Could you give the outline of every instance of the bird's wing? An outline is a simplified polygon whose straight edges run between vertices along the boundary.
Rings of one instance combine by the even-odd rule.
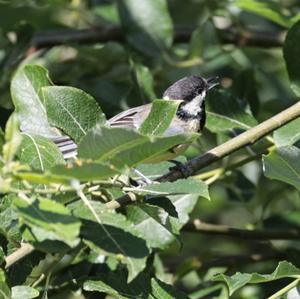
[[[65,135],[63,136],[50,138],[56,145],[59,149],[63,155],[64,159],[66,159],[73,158],[77,156],[77,145],[69,136]]]
[[[107,124],[112,127],[120,127],[124,128],[137,129],[141,123],[145,120],[150,111],[151,107],[150,103],[145,105],[136,107],[122,112],[113,117],[107,121]],[[51,139],[58,147],[62,153],[65,159],[72,158],[77,156],[77,145],[70,137],[65,135],[66,136],[55,137]]]
[[[148,104],[136,107],[135,107],[122,112],[113,117],[106,122],[112,127],[123,127],[128,128],[135,129],[139,128],[140,124],[145,120],[149,113],[151,108],[151,104]]]

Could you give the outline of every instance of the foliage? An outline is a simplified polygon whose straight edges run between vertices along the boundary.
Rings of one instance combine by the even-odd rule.
[[[294,120],[254,144],[250,139],[248,145],[187,178],[161,182],[155,181],[175,165],[169,161],[161,161],[161,157],[167,158],[176,146],[186,142],[190,147],[177,161],[185,162],[241,134],[296,102],[300,92],[299,3],[288,0],[185,0],[95,0],[17,1],[0,1],[0,299],[58,298],[246,298],[284,298],[288,292],[298,293],[300,278],[299,224],[300,148],[299,119]],[[220,87],[207,93],[207,120],[205,129],[200,133],[164,136],[181,102],[161,99],[164,90],[178,79],[191,74],[205,77],[220,76]],[[108,126],[107,119],[123,110],[151,102],[153,108],[139,130]],[[65,133],[77,143],[77,157],[65,160],[55,141]],[[133,167],[153,182],[145,183]]]

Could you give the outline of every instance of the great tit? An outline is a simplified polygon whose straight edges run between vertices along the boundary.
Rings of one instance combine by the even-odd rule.
[[[164,134],[166,136],[188,133],[201,132],[204,127],[206,119],[205,104],[205,100],[207,92],[218,84],[218,77],[213,77],[206,79],[199,76],[188,76],[177,81],[165,90],[163,95],[163,99],[168,100],[178,100],[182,101],[177,110],[176,115],[173,119],[169,127]],[[116,115],[107,121],[108,125],[115,128],[118,127],[127,128],[135,130],[139,130],[141,125],[150,113],[152,104],[148,104],[129,109]],[[52,138],[61,151],[65,159],[77,156],[77,146],[72,139],[66,136]],[[165,154],[159,156],[159,159],[148,161],[154,163],[166,160],[170,160],[184,152],[189,145],[184,144],[175,147]]]

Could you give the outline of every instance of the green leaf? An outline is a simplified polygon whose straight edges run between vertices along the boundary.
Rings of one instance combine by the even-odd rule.
[[[300,138],[300,129],[299,131],[300,123],[300,118],[297,118],[274,132],[274,138],[276,146],[279,147],[285,146],[292,145],[297,142]]]
[[[37,242],[42,242],[46,240],[55,240],[63,242],[72,248],[77,245],[79,241],[78,237],[81,224],[79,220],[72,216],[69,210],[61,204],[49,199],[43,198],[36,199],[34,202],[29,202],[16,198],[13,203],[19,216],[20,224],[29,227]]]
[[[242,202],[248,202],[252,199],[255,194],[256,190],[256,186],[240,171],[235,171],[237,172],[234,172],[224,180],[223,181],[230,200]]]
[[[222,55],[222,43],[217,29],[214,23],[211,18],[211,12],[208,4],[207,6],[203,6],[200,13],[201,15],[197,22],[198,26],[192,33],[190,42],[189,47],[189,58],[194,59],[196,63],[202,61],[216,61],[217,57],[218,56]],[[190,63],[192,64],[193,59]]]
[[[235,129],[240,129],[247,130],[253,126],[257,125],[257,122],[250,112],[246,104],[240,101],[227,92],[212,92],[208,97],[207,102],[208,106],[207,117],[207,123],[206,125],[209,130],[216,133],[230,130]]]
[[[300,95],[300,74],[299,69],[300,65],[299,58],[300,47],[299,43],[300,35],[300,21],[299,21],[293,25],[288,32],[284,43],[283,50],[284,57],[291,84],[291,87],[294,93],[299,97]]]
[[[165,214],[161,213],[161,217],[169,218],[168,222],[170,223],[172,229],[170,230],[175,234],[179,234],[180,230],[190,219],[189,215],[193,210],[197,203],[199,199],[199,194],[187,194],[185,195],[180,195],[164,197],[152,197],[147,199],[147,203],[157,206],[161,208],[165,211]]]
[[[171,18],[168,11],[167,1],[163,0],[150,0],[152,1],[144,0],[118,0],[118,7],[122,25],[127,36],[127,39],[131,46],[143,53],[151,56],[155,56],[164,50],[170,47],[172,42],[173,26]]]
[[[176,210],[177,215],[170,215],[170,220],[172,227],[173,232],[178,233],[179,233],[180,229],[188,222],[190,218],[189,215],[193,210],[198,202],[199,196],[198,194],[185,194],[187,195],[168,196],[169,199],[174,206]]]
[[[2,151],[4,143],[5,143],[4,134],[3,130],[2,130],[0,126],[0,155],[2,155]]]
[[[115,212],[104,205],[98,202],[94,202],[90,201],[93,210],[98,216],[100,220],[99,224],[92,211],[81,202],[74,205],[73,211],[74,215],[82,219],[82,228],[81,230],[84,241],[90,248],[99,253],[114,257],[127,266],[128,270],[128,282],[135,278],[146,266],[146,259],[149,254],[149,251],[144,240],[140,236],[140,235],[132,223],[126,220],[124,216]]]
[[[282,261],[277,266],[273,273],[269,274],[249,273],[244,273],[236,272],[233,276],[229,276],[222,274],[218,274],[211,280],[216,281],[221,281],[227,284],[230,296],[239,289],[248,284],[252,284],[263,283],[272,281],[284,278],[296,278],[300,277],[300,270],[290,263],[286,261]]]
[[[136,279],[129,284],[127,284],[125,278],[124,280],[124,275],[120,275],[119,273],[110,273],[107,275],[99,275],[96,279],[98,280],[89,280],[85,282],[83,287],[85,291],[96,291],[105,293],[119,299],[130,299],[134,298],[153,299],[188,299],[189,297],[180,291],[176,290],[173,286],[167,284],[155,278],[150,279],[147,275],[143,274],[139,275]]]
[[[153,101],[156,97],[154,89],[154,82],[153,77],[148,67],[147,67],[142,64],[133,61],[132,65],[135,77],[141,96],[144,100],[144,102]]]
[[[140,171],[145,176],[153,181],[160,177],[161,176],[169,172],[171,167],[174,167],[174,162],[164,161],[163,162],[152,164],[141,164],[136,167],[136,169]],[[187,161],[186,157],[184,156],[178,156],[175,160],[176,160],[182,163],[186,163]],[[141,177],[138,175],[133,171],[131,173],[131,177],[135,180],[139,179]]]
[[[172,233],[172,229],[169,222],[168,215],[163,209],[158,207],[143,203],[140,203],[136,205],[132,205],[127,207],[127,216],[130,221],[134,223],[136,228],[140,233],[146,241],[148,246],[151,248],[155,248],[166,249],[170,244],[176,240],[176,236]]]
[[[83,288],[85,291],[102,292],[112,296],[118,299],[123,299],[144,298],[155,299],[149,294],[151,293],[150,278],[143,273],[142,273],[135,279],[131,282],[127,284],[126,277],[124,271],[122,272],[111,272],[106,275],[101,274],[97,276],[94,280],[89,280],[84,282]]]
[[[46,109],[45,109],[43,96],[41,91],[42,87],[52,85],[52,84],[49,78],[47,70],[40,66],[34,65],[26,65],[16,73],[11,83],[11,92],[14,105],[18,114],[22,130],[28,132],[41,135],[50,136],[58,136],[55,131],[50,125],[47,119]]]
[[[42,92],[44,96],[47,111],[47,115],[51,124],[63,130],[68,135],[74,139],[74,141],[78,143],[90,128],[94,127],[97,123],[104,124],[106,120],[105,116],[94,98],[78,88],[60,86],[42,87]]]
[[[167,159],[172,153],[172,151],[167,152],[176,145],[183,143],[189,143],[198,136],[198,134],[184,135],[178,135],[167,137],[159,137],[151,139],[132,130],[121,128],[113,128],[102,126],[97,126],[89,131],[87,135],[82,140],[78,148],[78,157],[97,160],[99,162],[109,163],[120,169],[126,165],[132,167],[140,163],[158,162],[162,159]]]
[[[77,179],[81,181],[101,180],[109,178],[115,175],[121,173],[114,167],[109,165],[105,165],[100,163],[85,161],[81,161],[79,160],[74,163],[69,163],[66,165],[57,165],[51,169],[51,174],[64,177],[71,179]]]
[[[151,281],[152,292],[152,296],[157,299],[189,299],[189,297],[187,295],[173,287],[174,286],[165,283],[155,278],[152,278]]]
[[[14,251],[17,246],[18,248],[18,245],[22,238],[21,233],[20,233],[17,220],[18,220],[18,216],[17,214],[12,207],[12,201],[15,195],[11,194],[4,197],[3,200],[1,207],[2,210],[0,214],[0,234],[5,237],[8,241],[8,250],[10,250]],[[1,265],[3,261],[1,256],[0,263],[1,261]]]
[[[31,287],[27,286],[14,286],[13,288],[12,286],[12,291],[11,298],[14,299],[28,299],[35,298],[39,296],[39,292],[35,289]]]
[[[147,118],[141,125],[139,132],[146,135],[151,135],[153,136],[158,135],[162,135],[167,130],[171,123],[181,102],[182,101],[169,100],[171,101],[165,100],[154,100],[152,104],[151,110]]]
[[[267,155],[263,156],[263,166],[265,176],[270,177],[268,178],[279,180],[287,183],[295,187],[300,191],[300,163],[299,165],[300,158],[300,151],[297,147],[291,146],[284,147],[278,148]]]
[[[22,133],[22,142],[19,148],[18,155],[21,162],[29,164],[33,169],[39,170],[43,171],[48,170],[52,167],[57,164],[64,164],[64,159],[62,154],[56,145],[51,141],[47,138],[28,133]]]
[[[9,286],[7,284],[5,273],[1,268],[0,270],[0,299],[11,299],[11,294]]]
[[[70,177],[63,175],[56,175],[49,172],[48,171],[44,172],[37,171],[35,172],[19,172],[14,175],[19,179],[24,180],[25,180],[31,183],[38,184],[42,184],[46,185],[53,184],[59,184],[70,185]]]
[[[263,17],[275,23],[288,28],[291,24],[291,20],[282,13],[282,6],[276,3],[271,1],[267,2],[265,2],[254,0],[236,0],[235,2],[237,6],[246,11],[254,13]]]
[[[208,187],[205,183],[200,180],[198,180],[191,178],[186,179],[180,179],[174,182],[169,182],[155,183],[144,186],[139,186],[133,189],[135,193],[143,195],[147,195],[147,194],[151,195],[164,196],[172,195],[187,194],[196,194],[205,198],[209,199]]]
[[[250,107],[253,114],[255,115],[258,113],[259,109],[260,103],[258,95],[258,83],[256,79],[256,73],[255,69],[251,68],[249,68],[242,71],[237,73],[237,74],[234,78],[232,88],[232,92],[237,98],[241,99],[246,100]]]
[[[22,139],[20,135],[19,128],[19,123],[18,118],[16,113],[13,113],[8,120],[6,125],[5,134],[5,143],[3,146],[3,157],[5,162],[8,163],[12,161],[20,145]]]

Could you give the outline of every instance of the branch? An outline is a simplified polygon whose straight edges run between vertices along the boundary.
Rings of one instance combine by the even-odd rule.
[[[6,269],[13,265],[15,263],[22,259],[34,251],[34,247],[31,245],[27,243],[23,243],[20,248],[5,258],[6,265],[5,266]]]
[[[112,41],[125,42],[125,36],[120,27],[112,26],[107,26],[100,28],[74,29],[65,29],[37,32],[34,36],[32,42],[33,47],[38,49],[41,48],[50,47],[62,44],[71,43],[102,43]],[[276,33],[272,32],[256,31],[249,31],[247,30],[238,32],[231,28],[224,30],[217,30],[217,33],[221,41],[226,44],[234,44],[242,46],[255,46],[264,48],[277,47],[282,47],[286,31],[281,31]],[[185,43],[190,41],[193,32],[196,28],[186,27],[179,27],[175,29],[174,38],[174,43]]]
[[[190,160],[184,165],[189,173],[192,175],[201,169],[223,158],[245,146],[253,144],[265,136],[300,116],[300,101],[297,103],[260,124],[216,147],[210,150],[204,154],[196,157]],[[130,192],[123,196],[106,204],[108,208],[117,209],[125,206],[135,201],[136,197],[134,193]],[[157,179],[158,182],[173,181],[184,177],[181,171],[173,170]]]
[[[300,101],[269,119],[219,146],[216,147],[206,153],[191,160],[187,163],[185,165],[190,173],[192,174],[236,151],[245,146],[256,142],[268,134],[284,125],[300,116]],[[24,244],[21,248],[6,258],[7,268],[11,265],[27,255],[34,249],[30,244]],[[108,208],[117,209],[125,206],[130,203],[134,202],[136,199],[136,195],[130,192],[129,193],[117,199],[106,204]],[[159,178],[158,181],[175,181],[183,176],[181,172],[174,170]],[[300,237],[299,232],[292,232],[288,239],[296,239]],[[247,231],[248,236],[254,232]],[[236,231],[235,235],[239,235]]]
[[[204,154],[200,156],[194,158],[188,161],[185,165],[186,168],[191,175],[195,173],[201,169],[217,161],[242,148],[248,145],[251,145],[272,132],[300,116],[300,100],[297,103],[269,119],[241,134],[218,146],[210,150]],[[166,181],[174,181],[178,179],[183,177],[183,174],[179,171],[174,170],[157,179],[161,182]]]
[[[234,228],[224,225],[220,225],[205,223],[198,219],[196,219],[191,222],[185,225],[183,229],[188,232],[201,233],[206,234],[217,235],[221,235],[225,236],[230,237],[245,239],[252,239],[261,240],[259,239],[268,240],[289,240],[300,239],[300,229],[277,229],[261,230],[263,229],[257,230],[250,230]]]
[[[180,265],[177,264],[172,261],[168,263],[165,263],[169,272],[176,273],[176,280],[184,276],[188,273],[194,270],[204,272],[211,268],[216,267],[225,267],[229,268],[242,266],[255,263],[262,262],[269,260],[282,260],[287,258],[287,256],[284,252],[270,251],[271,252],[264,253],[258,252],[260,253],[239,254],[233,255],[223,255],[215,257],[211,257],[210,259],[201,257],[194,257],[185,261]]]

